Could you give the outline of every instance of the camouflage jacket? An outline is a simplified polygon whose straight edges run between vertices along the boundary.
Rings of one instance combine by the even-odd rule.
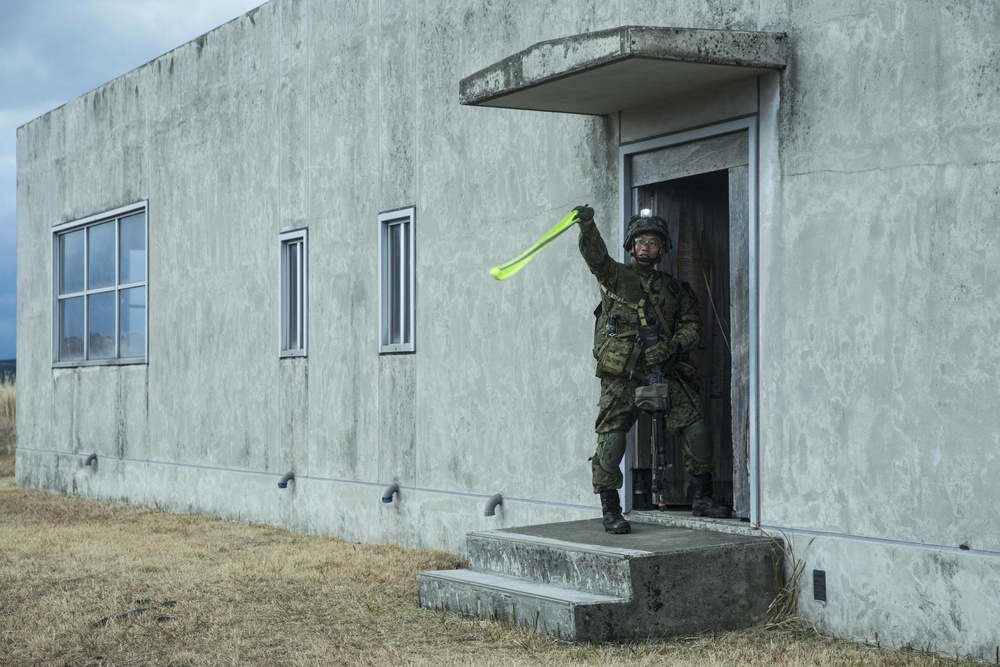
[[[692,370],[687,353],[697,347],[700,339],[701,324],[695,296],[689,285],[679,283],[671,276],[652,267],[646,268],[631,263],[625,264],[612,259],[596,225],[580,223],[579,250],[601,288],[602,300],[596,311],[594,355],[598,360],[598,376],[625,376],[633,368],[646,369],[640,346],[628,347],[625,342],[634,342],[641,324],[659,324],[660,340],[674,341],[678,348],[677,369],[687,375]],[[609,365],[602,362],[609,349],[609,342],[615,355],[626,359],[611,359]]]

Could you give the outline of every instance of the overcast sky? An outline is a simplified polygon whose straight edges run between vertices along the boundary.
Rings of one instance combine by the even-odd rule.
[[[265,0],[0,0],[0,360],[15,358],[16,280],[16,128],[23,124],[263,4]]]

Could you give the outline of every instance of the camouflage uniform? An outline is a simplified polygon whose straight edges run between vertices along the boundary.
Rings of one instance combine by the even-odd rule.
[[[619,467],[624,450],[624,434],[632,428],[641,411],[635,404],[635,390],[640,383],[628,378],[631,370],[649,373],[643,350],[635,341],[639,326],[645,323],[654,324],[666,320],[660,327],[660,340],[673,341],[678,352],[660,366],[667,372],[670,389],[671,408],[665,427],[675,436],[683,436],[685,468],[689,474],[696,475],[712,471],[712,452],[700,411],[701,400],[697,372],[687,356],[699,343],[701,324],[694,295],[688,284],[681,285],[668,274],[632,263],[623,264],[612,259],[596,225],[591,223],[580,223],[579,249],[601,287],[602,301],[596,312],[594,355],[598,362],[597,376],[601,379],[601,394],[595,428],[598,438],[597,451],[591,459],[594,492],[622,488],[623,480]],[[653,312],[658,306],[661,317],[657,318]]]

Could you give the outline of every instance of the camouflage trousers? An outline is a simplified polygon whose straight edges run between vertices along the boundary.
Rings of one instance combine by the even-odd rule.
[[[597,449],[591,461],[594,494],[603,490],[623,488],[623,477],[619,466],[624,453],[624,435],[633,427],[641,412],[635,404],[635,391],[638,383],[622,378],[602,377],[598,414],[595,424],[595,430],[598,436]],[[712,446],[699,409],[701,400],[698,389],[671,377],[670,382],[670,398],[672,407],[665,424],[668,431],[683,442],[683,461],[688,474],[695,475],[712,471]]]

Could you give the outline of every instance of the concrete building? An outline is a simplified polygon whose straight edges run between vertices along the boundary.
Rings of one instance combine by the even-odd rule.
[[[805,567],[798,611],[827,634],[992,659],[999,645],[1000,567],[998,436],[1000,208],[1000,6],[993,2],[774,0],[423,3],[385,0],[274,0],[23,126],[18,130],[18,482],[31,487],[271,524],[349,539],[462,552],[467,531],[596,517],[599,509],[588,483],[596,390],[591,349],[597,289],[568,232],[514,278],[499,284],[486,271],[526,248],[576,204],[592,204],[609,247],[620,247],[624,218],[651,205],[677,230],[669,268],[700,290],[706,334],[701,360],[723,494],[749,524],[782,536]],[[626,501],[642,507],[649,456],[640,426],[626,457]],[[484,504],[499,492],[504,504],[494,517],[483,517]]]

